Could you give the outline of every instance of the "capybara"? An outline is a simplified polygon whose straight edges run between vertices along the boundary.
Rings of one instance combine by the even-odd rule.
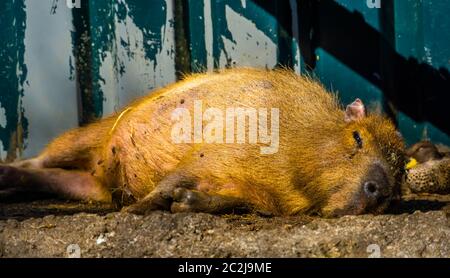
[[[187,211],[222,213],[249,209],[277,215],[311,214],[329,217],[347,214],[381,213],[399,193],[404,171],[403,142],[391,121],[381,115],[367,114],[363,103],[358,98],[344,109],[340,106],[336,95],[326,91],[320,83],[308,77],[298,75],[286,69],[270,70],[243,68],[188,76],[184,80],[158,90],[136,101],[116,114],[89,125],[68,131],[51,142],[38,157],[1,166],[0,186],[5,191],[15,188],[54,192],[68,198],[119,203],[127,212],[142,213],[156,209],[170,210],[174,212]]]

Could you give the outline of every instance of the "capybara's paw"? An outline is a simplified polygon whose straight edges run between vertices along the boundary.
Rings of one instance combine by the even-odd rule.
[[[209,196],[205,193],[199,191],[195,191],[184,188],[176,188],[173,193],[173,201],[171,207],[171,212],[199,212],[205,210],[202,206],[208,203]]]
[[[173,192],[173,201],[171,207],[171,212],[199,212],[219,214],[234,213],[248,213],[253,211],[253,206],[245,201],[236,197],[226,196],[215,194],[209,194],[201,191],[191,190],[184,188],[176,188]]]
[[[136,204],[134,204],[122,208],[121,211],[121,212],[128,213],[136,214],[140,215],[144,214],[144,210],[139,206],[136,206]]]
[[[122,209],[122,212],[132,213],[141,215],[150,213],[151,211],[158,210],[169,210],[172,202],[172,193],[164,191],[155,191],[146,196],[145,198],[129,206]]]
[[[134,214],[139,215],[144,215],[149,213],[153,210],[151,209],[149,209],[147,205],[143,204],[138,202],[138,203],[133,204],[122,208],[121,211],[122,212]]]

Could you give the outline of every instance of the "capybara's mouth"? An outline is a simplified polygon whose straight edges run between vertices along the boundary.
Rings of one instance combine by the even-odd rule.
[[[348,204],[343,208],[334,210],[330,215],[332,217],[339,217],[347,215],[356,215],[369,214],[378,215],[384,213],[387,209],[392,201],[394,200],[394,196],[389,196],[381,200],[377,200],[377,202],[372,202],[360,192],[354,196]]]
[[[387,208],[388,208],[389,204],[390,203],[386,203],[374,208],[367,208],[355,206],[350,206],[347,208],[335,210],[330,216],[331,217],[341,217],[347,215],[358,215],[369,214],[378,215],[384,213]]]

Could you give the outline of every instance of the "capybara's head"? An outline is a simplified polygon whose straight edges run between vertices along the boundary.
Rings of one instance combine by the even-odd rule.
[[[380,115],[367,115],[362,100],[356,99],[353,103],[347,106],[344,117],[344,123],[335,134],[331,134],[332,138],[321,150],[323,164],[327,166],[320,174],[318,187],[326,197],[318,210],[319,215],[331,217],[350,214],[381,213],[387,208],[392,200],[399,198],[400,186],[404,173],[405,161],[403,139],[390,120]]]

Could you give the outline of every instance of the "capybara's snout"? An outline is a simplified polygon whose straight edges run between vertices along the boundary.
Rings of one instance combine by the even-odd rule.
[[[388,199],[392,197],[393,193],[393,186],[389,180],[388,175],[383,167],[379,163],[375,163],[370,167],[366,178],[362,182],[361,186],[363,194],[367,200],[369,206],[374,205],[380,204],[384,202]]]
[[[369,213],[376,214],[383,213],[389,206],[392,201],[396,199],[399,192],[397,185],[393,176],[388,169],[387,165],[380,162],[370,163],[367,171],[362,176],[356,184],[348,184],[346,190],[343,190],[332,195],[326,207],[322,211],[322,215],[330,217],[337,217],[345,215],[357,215]],[[346,200],[341,205],[339,200]]]
[[[376,162],[371,165],[362,179],[359,186],[359,189],[355,195],[349,201],[348,208],[344,214],[356,214],[371,213],[378,214],[384,212],[397,193],[395,186],[394,179],[383,164]]]

